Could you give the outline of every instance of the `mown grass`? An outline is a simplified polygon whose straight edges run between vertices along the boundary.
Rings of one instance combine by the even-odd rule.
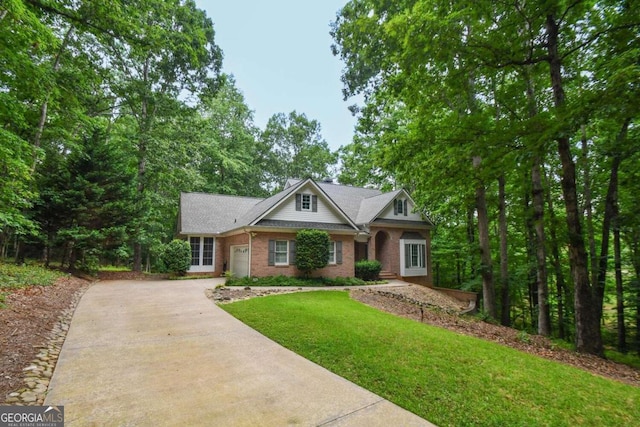
[[[640,388],[601,378],[569,366],[549,361],[499,345],[387,314],[350,299],[346,292],[312,292],[272,296],[242,301],[222,306],[227,311],[249,325],[288,348],[348,379],[440,426],[608,426],[637,425],[640,418]]]

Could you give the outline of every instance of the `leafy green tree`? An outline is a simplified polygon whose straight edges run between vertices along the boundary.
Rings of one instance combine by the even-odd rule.
[[[321,179],[332,175],[337,158],[337,154],[331,152],[327,143],[322,137],[320,124],[315,120],[309,120],[305,114],[299,114],[294,111],[287,116],[281,113],[273,115],[269,120],[261,136],[261,141],[268,149],[271,157],[266,164],[267,180],[270,191],[281,187],[287,178],[308,178]]]
[[[137,160],[137,224],[133,232],[134,262],[133,269],[140,272],[142,265],[144,228],[154,202],[147,189],[154,184],[147,173],[152,154],[165,151],[167,141],[157,135],[160,124],[171,122],[180,106],[179,97],[186,95],[197,96],[214,93],[216,86],[216,77],[221,67],[222,53],[214,41],[213,24],[203,11],[197,9],[193,0],[175,0],[160,2],[150,0],[129,5],[123,9],[129,14],[128,21],[132,28],[137,28],[137,41],[133,43],[125,39],[111,38],[107,40],[105,52],[110,59],[110,67],[116,74],[110,88],[123,107],[120,111],[133,117],[136,125],[134,141]]]
[[[329,254],[329,235],[326,231],[311,229],[305,229],[297,232],[296,237],[296,255],[295,264],[298,270],[302,271],[305,277],[309,277],[314,270],[322,268],[328,264]]]
[[[105,128],[96,123],[94,127],[69,154],[49,154],[41,167],[41,172],[38,184],[41,189],[36,205],[34,218],[41,225],[43,232],[42,240],[44,245],[45,262],[49,262],[52,250],[58,249],[63,251],[63,257],[71,269],[77,268],[76,261],[80,261],[80,266],[97,265],[100,259],[107,256],[109,252],[118,250],[128,239],[129,225],[135,193],[134,181],[135,173],[126,146],[119,146],[113,141],[109,141]]]
[[[199,173],[203,181],[201,188],[205,192],[251,196],[264,196],[269,195],[262,185],[266,180],[264,173],[266,166],[265,159],[270,153],[258,139],[259,131],[253,121],[253,113],[245,103],[244,97],[236,85],[232,76],[225,75],[221,77],[220,89],[214,96],[203,100],[200,108],[201,118],[196,125],[197,133],[195,138],[200,146],[197,160]]]
[[[640,20],[626,2],[565,3],[444,3],[425,0],[408,0],[389,3],[366,0],[352,0],[344,6],[333,25],[334,50],[347,64],[343,76],[345,96],[364,94],[366,104],[359,119],[364,131],[376,137],[367,139],[371,152],[361,156],[370,160],[361,171],[377,167],[416,190],[416,201],[437,211],[442,204],[469,207],[469,199],[475,194],[481,251],[480,271],[486,291],[490,269],[486,230],[493,217],[484,218],[483,198],[492,203],[495,192],[493,183],[504,171],[517,170],[513,177],[526,192],[524,215],[506,220],[529,224],[523,242],[530,242],[529,258],[535,260],[531,270],[537,286],[530,288],[531,307],[537,307],[539,332],[550,333],[546,284],[545,225],[542,214],[544,192],[562,191],[565,225],[562,236],[566,236],[573,283],[577,350],[602,355],[602,348],[595,283],[590,282],[586,247],[582,228],[573,148],[583,125],[593,118],[594,108],[617,109],[605,96],[591,98],[591,90],[603,86],[608,94],[617,93],[615,87],[635,91],[636,49],[630,48],[637,39]],[[553,167],[551,186],[542,188],[540,167]],[[395,114],[401,126],[379,126]],[[470,168],[472,158],[482,159],[481,168]],[[600,69],[595,58],[605,58],[606,66]],[[527,175],[528,186],[521,181]],[[357,153],[357,144],[350,152]]]

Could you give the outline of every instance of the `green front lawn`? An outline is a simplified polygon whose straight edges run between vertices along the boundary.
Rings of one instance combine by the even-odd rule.
[[[350,299],[347,292],[325,292],[319,291],[256,298],[220,306],[225,310],[262,333],[307,358],[440,426],[573,426],[577,425],[606,426],[638,425],[640,418],[640,388],[597,377],[578,369],[523,353],[513,349],[384,313]]]

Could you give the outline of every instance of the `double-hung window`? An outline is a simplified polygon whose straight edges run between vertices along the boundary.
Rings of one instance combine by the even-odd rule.
[[[310,194],[302,194],[301,203],[301,207],[302,211],[311,211],[312,207],[312,203],[311,201],[312,199]]]
[[[204,237],[203,242],[203,252],[202,265],[207,266],[213,266],[214,250],[214,238],[210,237]]]
[[[329,241],[329,249],[328,264],[336,264],[336,243],[335,241],[331,241],[330,243]]]
[[[199,266],[200,264],[200,244],[201,238],[199,237],[190,237],[191,255],[191,265],[194,266]]]
[[[426,245],[422,244],[405,244],[405,256],[406,268],[425,268],[425,259]]]
[[[288,256],[289,252],[288,243],[290,243],[286,240],[275,240],[275,265],[288,265],[289,261]]]

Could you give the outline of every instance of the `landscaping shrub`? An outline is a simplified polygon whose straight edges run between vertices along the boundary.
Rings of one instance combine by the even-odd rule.
[[[382,266],[380,262],[376,260],[363,260],[355,263],[355,275],[356,277],[366,281],[373,281],[378,279]]]
[[[367,284],[363,280],[356,278],[343,277],[329,278],[301,278],[279,275],[280,276],[256,277],[244,277],[240,278],[232,277],[227,277],[226,282],[226,286],[241,286],[260,287],[271,286],[294,287],[334,286],[359,286]]]
[[[162,253],[162,260],[168,272],[178,275],[185,275],[190,266],[191,262],[191,248],[189,242],[182,240],[175,239],[166,245]]]
[[[329,253],[329,234],[325,231],[310,229],[297,231],[296,240],[296,251],[295,264],[298,270],[302,271],[305,277],[309,277],[313,270],[325,267],[328,263]]]

